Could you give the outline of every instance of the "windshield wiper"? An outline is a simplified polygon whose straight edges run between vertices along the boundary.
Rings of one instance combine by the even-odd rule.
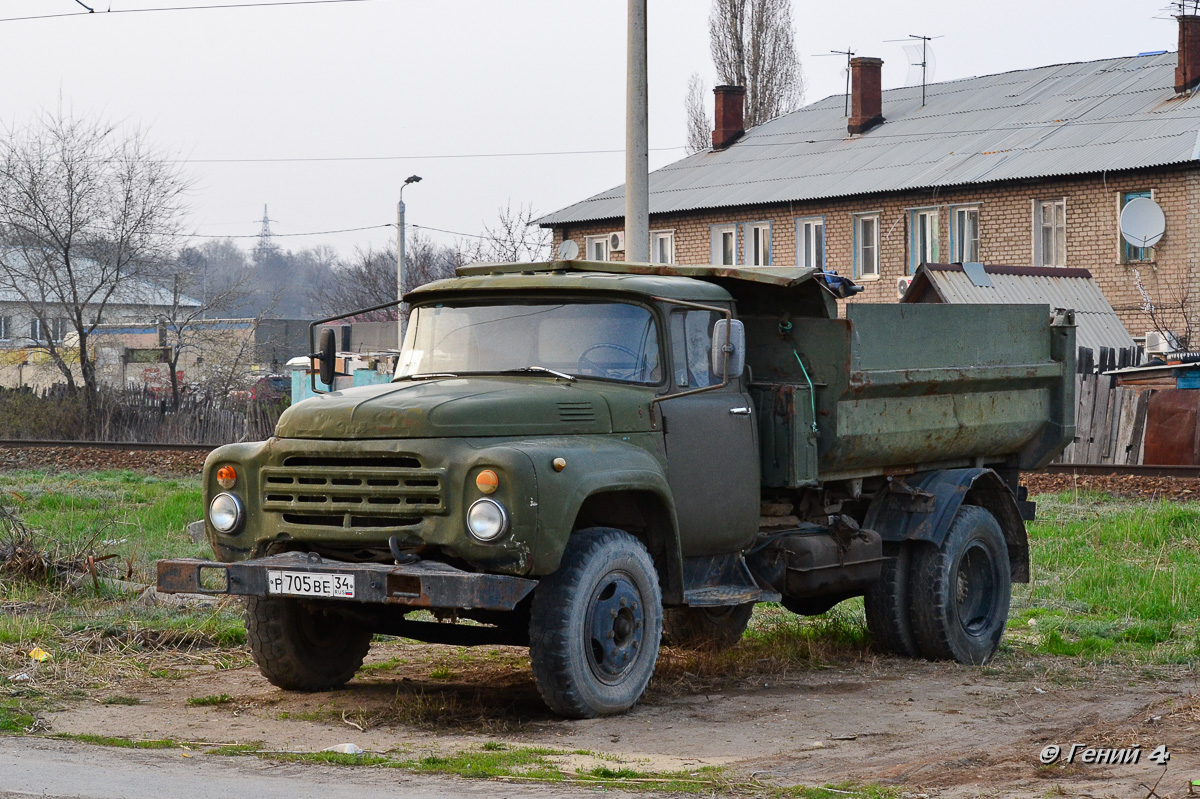
[[[573,375],[544,367],[540,366],[527,366],[521,368],[502,370],[501,374],[534,372],[549,374],[561,379],[575,381],[579,378]]]
[[[420,373],[404,376],[404,378],[412,380],[420,380],[436,378],[456,378],[460,375],[446,372],[447,373]]]

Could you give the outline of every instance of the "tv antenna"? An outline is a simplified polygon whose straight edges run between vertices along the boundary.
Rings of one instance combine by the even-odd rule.
[[[839,51],[833,50],[827,53],[818,54],[814,54],[814,57],[825,57],[833,55],[842,55],[846,57],[845,78],[846,85],[845,96],[845,110],[844,115],[849,118],[851,67],[850,60],[856,53],[848,48],[844,51]],[[1195,1],[1200,3],[1200,0]]]
[[[1163,12],[1169,13],[1174,16],[1178,16],[1195,15],[1200,14],[1200,0],[1173,0],[1168,7],[1161,10]]]
[[[910,35],[905,39],[885,40],[887,42],[900,42],[910,64],[905,86],[917,86],[918,72],[922,93],[922,108],[926,103],[926,89],[927,83],[933,80],[936,72],[936,58],[930,43],[934,39],[943,38],[943,36],[934,36]]]

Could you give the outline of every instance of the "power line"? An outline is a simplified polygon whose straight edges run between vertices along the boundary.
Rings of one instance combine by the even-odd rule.
[[[376,0],[275,0],[268,2],[227,3],[214,5],[179,6],[108,10],[100,12],[85,11],[37,15],[7,18],[0,18],[0,23],[7,22],[48,19],[68,17],[119,14],[231,9],[285,6],[318,5],[349,3],[374,2]]]
[[[166,159],[168,163],[198,164],[203,163],[287,163],[310,162],[356,162],[422,160],[437,160],[487,158],[563,156],[624,153],[625,149],[614,149],[516,152],[415,155],[308,157],[255,158],[238,158]],[[668,147],[650,148],[650,151],[668,151],[685,149],[682,145]]]
[[[342,229],[294,233],[271,233],[272,238],[326,235],[395,227],[394,223]],[[246,239],[256,239],[261,238],[262,234],[237,234],[233,235],[173,233],[164,235],[179,238]]]

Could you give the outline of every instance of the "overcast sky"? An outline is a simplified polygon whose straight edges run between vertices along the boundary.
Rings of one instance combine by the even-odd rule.
[[[25,123],[41,109],[63,108],[145,126],[155,144],[180,154],[196,184],[191,199],[194,230],[206,235],[255,235],[266,203],[275,233],[288,234],[393,223],[398,189],[405,176],[419,173],[425,181],[405,190],[409,223],[475,234],[510,200],[546,213],[623,182],[626,0],[369,0],[324,5],[109,14],[102,12],[170,5],[218,5],[232,0],[88,0],[98,13],[65,18],[0,22],[0,114],[7,125]],[[958,0],[819,2],[793,0],[797,38],[811,101],[844,91],[843,60],[813,55],[839,48],[884,59],[884,89],[904,85],[908,66],[900,44],[884,42],[914,33],[934,36],[938,81],[1057,63],[1175,49],[1177,33],[1160,0],[1009,0],[971,4]],[[707,41],[708,0],[649,0],[650,145],[652,169],[682,157],[685,134],[682,102],[692,71],[714,81]],[[280,240],[291,248],[326,242],[348,252],[356,244],[383,244],[394,232],[381,230]],[[83,10],[72,0],[0,0],[0,18]],[[276,159],[395,158],[404,160],[203,163],[204,159]],[[470,157],[474,155],[598,150],[609,153]]]

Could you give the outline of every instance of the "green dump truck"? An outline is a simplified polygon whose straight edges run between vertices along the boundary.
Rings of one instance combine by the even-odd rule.
[[[1013,581],[1029,580],[1029,547],[1024,524],[1034,509],[1019,486],[1019,472],[1047,464],[1074,437],[1074,312],[1045,306],[875,305],[837,302],[855,288],[848,280],[804,269],[707,267],[562,261],[537,264],[482,264],[408,293],[411,318],[393,382],[323,394],[288,408],[270,441],[226,445],[212,452],[203,471],[207,534],[217,560],[163,560],[158,571],[159,591],[243,594],[251,653],[265,676],[284,690],[324,690],[351,680],[377,632],[437,643],[528,645],[535,682],[550,709],[573,718],[623,712],[638,702],[653,672],[661,644],[729,647],[740,639],[756,602],[779,602],[797,614],[819,614],[850,597],[865,595],[866,618],[876,646],[905,655],[980,664],[994,654],[1004,628]],[[327,384],[337,358],[330,332],[312,354]]]

